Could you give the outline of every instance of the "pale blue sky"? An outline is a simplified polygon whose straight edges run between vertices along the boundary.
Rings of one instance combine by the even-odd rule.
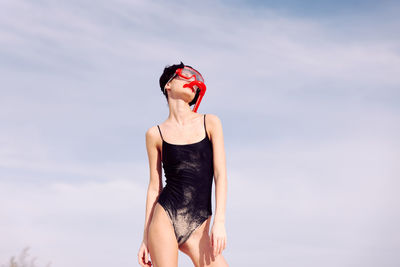
[[[181,61],[198,69],[206,79],[207,91],[198,112],[215,114],[221,119],[224,131],[228,178],[227,226],[228,242],[224,255],[231,266],[297,266],[352,267],[399,266],[400,235],[397,228],[400,222],[399,198],[400,134],[400,46],[398,13],[400,5],[393,1],[332,1],[246,1],[127,1],[16,1],[0,1],[0,203],[1,224],[0,265],[28,245],[42,267],[49,261],[56,267],[119,266],[138,266],[136,257],[143,231],[146,190],[149,181],[145,137],[146,129],[165,120],[168,115],[168,107],[157,82],[164,67]],[[180,266],[192,266],[186,255],[180,254]]]

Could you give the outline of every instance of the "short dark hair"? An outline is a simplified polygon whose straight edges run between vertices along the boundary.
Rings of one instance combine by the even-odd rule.
[[[180,64],[168,65],[164,68],[163,72],[159,79],[159,84],[162,92],[165,96],[168,102],[168,95],[166,89],[164,92],[164,88],[167,83],[169,80],[175,73],[177,69],[181,69],[185,67],[185,66],[195,69],[188,65],[185,65],[181,60]],[[197,91],[194,98],[189,104],[189,106],[195,104],[199,96],[200,90],[197,90]]]

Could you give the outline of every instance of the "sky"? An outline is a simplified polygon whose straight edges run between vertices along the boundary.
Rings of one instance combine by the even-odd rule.
[[[2,0],[0,6],[0,263],[4,264],[28,246],[38,266],[76,267],[137,266],[137,254],[143,235],[146,195],[149,178],[145,131],[168,118],[168,106],[157,82],[164,67],[181,61],[198,69],[205,79],[207,91],[197,112],[217,115],[222,122],[227,164],[228,191],[226,213],[227,247],[222,253],[230,266],[323,267],[351,267],[400,266],[400,231],[400,198],[398,191],[400,184],[400,40],[398,33],[400,4],[395,1],[201,1],[86,1],[50,1]],[[193,266],[189,258],[180,251],[179,266]]]

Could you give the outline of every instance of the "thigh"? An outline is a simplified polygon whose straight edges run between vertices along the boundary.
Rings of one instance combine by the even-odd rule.
[[[228,265],[221,253],[214,258],[213,251],[211,241],[210,242],[209,230],[211,219],[211,215],[207,220],[192,233],[188,240],[179,247],[180,250],[190,257],[193,263],[197,267],[209,266],[218,267],[227,267]]]
[[[152,219],[148,231],[148,247],[151,259],[153,266],[158,267],[177,267],[178,261],[178,246],[173,227],[167,213],[162,206],[157,202],[154,208]]]

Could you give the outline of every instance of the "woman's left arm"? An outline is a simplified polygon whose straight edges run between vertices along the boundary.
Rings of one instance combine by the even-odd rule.
[[[225,213],[227,194],[227,183],[226,160],[224,145],[222,125],[220,119],[215,115],[211,114],[207,114],[208,121],[210,126],[211,139],[213,147],[213,161],[214,169],[215,191],[215,199],[216,203],[215,214],[211,234],[211,240],[215,256],[223,252],[221,251],[226,248],[226,242],[225,217]]]

